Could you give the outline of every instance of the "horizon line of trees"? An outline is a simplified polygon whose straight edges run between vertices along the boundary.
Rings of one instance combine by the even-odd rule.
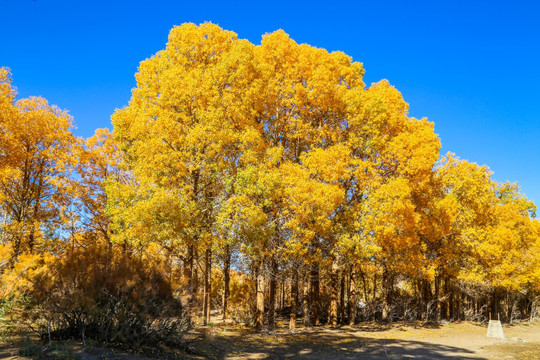
[[[200,313],[204,324],[211,323],[210,310],[220,307],[224,320],[231,317],[254,324],[256,329],[275,328],[277,315],[286,315],[292,329],[300,316],[306,325],[351,324],[365,320],[396,320],[485,319],[491,312],[509,320],[536,316],[540,287],[540,223],[535,218],[536,206],[521,193],[517,184],[494,182],[489,169],[449,154],[440,157],[440,141],[430,121],[408,117],[408,106],[399,92],[385,80],[366,86],[363,81],[364,67],[342,52],[332,52],[295,42],[281,30],[264,36],[259,46],[208,22],[200,25],[188,24],[172,28],[166,48],[141,63],[129,105],[112,114],[113,131],[101,129],[89,140],[73,136],[70,116],[39,97],[16,101],[8,68],[0,69],[0,209],[1,297],[25,316],[38,324],[43,334],[76,334],[96,337],[104,341],[170,341],[189,326],[189,319]]]

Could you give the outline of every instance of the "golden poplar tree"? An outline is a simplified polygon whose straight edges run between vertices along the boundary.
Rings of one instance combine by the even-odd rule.
[[[74,165],[74,158],[77,141],[71,132],[72,120],[68,113],[48,104],[44,98],[36,97],[14,101],[15,91],[11,86],[11,81],[8,70],[2,69],[0,73],[0,105],[2,109],[0,117],[2,156],[0,183],[0,206],[2,213],[2,238],[12,246],[12,258],[16,259],[22,252],[31,252],[42,247],[46,249],[56,245],[46,240],[56,237],[55,233],[62,229],[66,223],[66,215],[71,202],[71,175]]]
[[[118,111],[113,116],[114,132],[125,155],[126,162],[135,179],[133,197],[129,204],[142,202],[152,206],[140,208],[152,217],[146,219],[147,233],[166,233],[162,238],[165,245],[181,247],[179,254],[183,260],[191,288],[196,291],[196,263],[202,251],[204,258],[204,315],[208,322],[210,311],[210,277],[217,200],[223,193],[223,175],[239,161],[239,149],[243,141],[252,141],[241,130],[253,123],[253,110],[249,105],[250,97],[257,96],[259,92],[250,88],[254,74],[252,44],[245,40],[239,40],[233,32],[223,30],[216,25],[207,23],[200,26],[185,24],[171,30],[166,48],[151,58],[142,62],[137,75],[137,87],[134,91],[128,107]],[[120,192],[110,192],[113,197]]]

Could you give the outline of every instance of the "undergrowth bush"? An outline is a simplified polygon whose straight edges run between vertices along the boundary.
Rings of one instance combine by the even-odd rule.
[[[185,312],[180,301],[175,295],[174,287],[167,275],[167,262],[157,254],[135,254],[122,247],[92,242],[89,246],[68,249],[63,256],[36,256],[31,264],[26,267],[27,271],[20,274],[22,286],[18,288],[18,297],[27,299],[20,303],[21,316],[44,340],[78,338],[84,342],[89,339],[117,346],[141,347],[162,345],[176,346],[181,344],[182,336],[190,327],[190,321]]]

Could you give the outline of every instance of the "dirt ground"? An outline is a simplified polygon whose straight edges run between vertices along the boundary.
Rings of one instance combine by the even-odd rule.
[[[503,326],[506,340],[486,338],[487,326],[473,323],[452,323],[436,326],[424,326],[420,323],[397,323],[386,325],[371,323],[335,328],[324,326],[308,328],[300,327],[292,331],[286,328],[286,322],[280,323],[276,331],[254,334],[250,328],[230,323],[225,324],[217,321],[210,327],[194,329],[188,336],[188,341],[191,352],[171,354],[170,358],[187,359],[218,359],[229,360],[252,359],[323,359],[327,360],[348,359],[393,359],[494,359],[540,359],[540,322]],[[54,351],[46,350],[47,359],[69,359],[92,360],[96,359],[139,360],[151,358],[133,355],[127,352],[111,351],[96,347],[83,348],[79,343],[64,343]],[[20,344],[4,343],[0,350],[0,359],[24,359],[28,357],[20,356]]]
[[[394,323],[386,326],[374,323],[363,324],[352,327],[342,327],[335,329],[325,326],[309,328],[301,328],[291,331],[282,326],[272,333],[255,334],[232,326],[215,326],[209,342],[201,341],[192,345],[210,358],[231,360],[250,359],[426,359],[540,359],[540,323],[526,323],[503,327],[507,340],[486,338],[487,326],[463,322],[436,326],[423,326],[419,324]]]

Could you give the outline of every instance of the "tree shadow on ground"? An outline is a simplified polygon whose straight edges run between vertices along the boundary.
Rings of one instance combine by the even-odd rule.
[[[211,358],[232,360],[247,359],[323,359],[327,360],[350,359],[440,359],[444,360],[471,359],[483,359],[470,350],[462,348],[412,340],[382,339],[355,336],[346,331],[323,328],[315,328],[305,332],[291,333],[240,334],[225,336],[216,336],[212,340],[199,342],[193,346]]]
[[[441,324],[434,322],[424,322],[412,321],[408,322],[404,321],[398,322],[362,322],[358,324],[351,326],[347,325],[343,325],[338,327],[341,331],[350,332],[355,332],[359,331],[368,332],[384,332],[393,329],[399,329],[408,327],[416,329],[437,329],[441,328]]]

